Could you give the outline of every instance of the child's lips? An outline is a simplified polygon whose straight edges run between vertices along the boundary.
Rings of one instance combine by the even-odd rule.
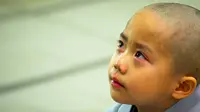
[[[111,85],[115,88],[123,88],[121,87],[125,88],[124,84],[122,82],[119,78],[118,70],[114,69],[112,70],[111,71],[109,77]]]
[[[112,76],[111,79],[111,85],[116,88],[120,88],[123,87],[124,89],[124,85],[120,82],[116,76]]]
[[[111,80],[111,85],[116,88],[120,88],[123,87],[124,89],[124,86],[120,83],[114,80]]]

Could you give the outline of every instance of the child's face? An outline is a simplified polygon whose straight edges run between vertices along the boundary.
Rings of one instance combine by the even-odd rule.
[[[174,77],[171,67],[171,58],[165,45],[165,41],[169,36],[171,32],[170,32],[165,23],[159,16],[152,12],[148,11],[141,11],[136,14],[129,22],[125,29],[122,33],[120,37],[116,52],[114,53],[109,65],[109,69],[108,70],[111,93],[112,98],[119,103],[141,105],[154,105],[166,102],[172,97],[171,95],[173,91],[176,87],[177,78]],[[116,81],[122,84],[121,87]]]

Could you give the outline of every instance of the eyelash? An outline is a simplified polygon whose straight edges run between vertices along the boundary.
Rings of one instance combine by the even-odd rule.
[[[122,40],[118,40],[118,44],[124,44]],[[117,46],[120,47],[120,45]]]
[[[118,44],[117,47],[118,47],[117,51],[120,53],[125,51],[125,49],[124,42],[122,40],[118,40]]]
[[[135,55],[134,55],[137,59],[141,59],[140,56],[137,55],[142,55],[142,58],[145,60],[149,61],[147,57],[140,51],[136,51]],[[137,58],[137,56],[138,56],[138,57]]]
[[[121,53],[125,51],[124,42],[122,40],[118,40],[118,47],[117,45],[118,49],[117,49],[119,53]],[[136,58],[140,59],[140,56],[137,55],[142,55],[143,59],[147,60],[148,62],[148,59],[144,54],[142,51],[137,50],[135,54],[134,55]],[[138,56],[139,57],[137,57],[137,56]]]

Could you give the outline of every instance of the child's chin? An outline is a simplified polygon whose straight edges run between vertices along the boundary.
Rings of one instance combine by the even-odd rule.
[[[122,104],[129,104],[124,100],[115,98],[111,98],[116,102]]]
[[[111,93],[111,96],[114,101],[122,104],[130,104],[130,101],[128,100],[126,100],[128,99],[122,96],[123,95],[115,94]]]

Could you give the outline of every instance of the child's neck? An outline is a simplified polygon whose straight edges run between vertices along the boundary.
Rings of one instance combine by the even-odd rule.
[[[136,106],[138,111],[139,112],[164,112],[174,104],[170,104],[167,106],[160,107],[156,106],[155,107],[153,106]]]
[[[140,107],[142,106],[138,107],[137,105],[138,112],[165,112],[167,110],[163,108],[159,108],[147,107]]]
[[[165,112],[167,110],[173,105],[179,101],[173,99],[170,101],[164,103],[166,104],[164,104],[161,106],[162,105],[158,106],[159,105],[154,106],[150,105],[152,106],[140,106],[142,105],[138,106],[136,105],[138,112]]]

